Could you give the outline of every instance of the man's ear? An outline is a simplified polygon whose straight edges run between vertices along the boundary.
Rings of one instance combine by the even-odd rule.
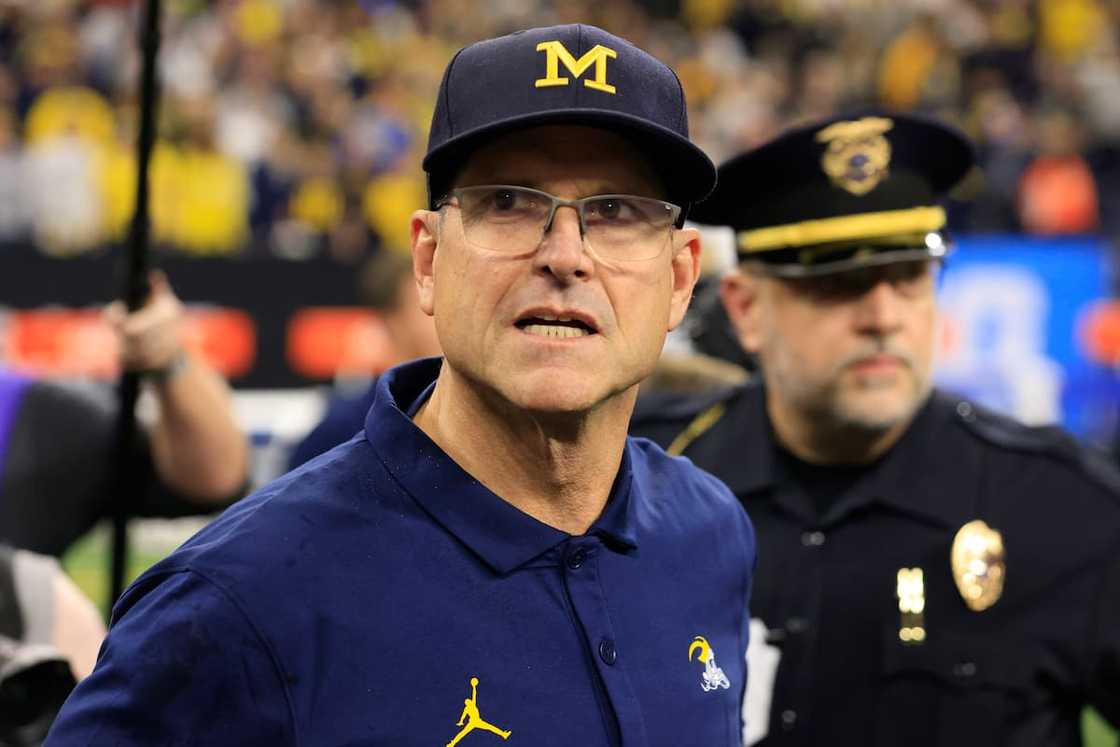
[[[761,298],[763,279],[738,267],[721,278],[720,296],[725,309],[742,347],[749,353],[756,353],[760,344],[761,316],[763,304]]]
[[[691,300],[694,288],[700,276],[701,241],[699,232],[693,228],[684,228],[673,232],[672,245],[673,256],[671,260],[672,290],[669,324],[668,330],[675,329],[683,320]]]
[[[420,308],[431,317],[434,313],[435,256],[439,238],[439,212],[427,210],[417,210],[412,215],[410,225],[411,249],[414,276],[416,283]]]

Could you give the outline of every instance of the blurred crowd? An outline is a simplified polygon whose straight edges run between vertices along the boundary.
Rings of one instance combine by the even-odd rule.
[[[1120,57],[1120,3],[1105,0],[611,0],[499,0],[468,5],[450,0],[165,0],[163,19],[159,135],[152,166],[154,235],[161,248],[198,255],[268,256],[360,262],[380,246],[407,246],[407,215],[426,198],[419,163],[440,72],[455,49],[471,41],[528,26],[578,21],[600,25],[651,51],[677,68],[689,96],[694,136],[716,161],[767,139],[796,121],[872,104],[936,114],[963,127],[978,143],[982,167],[961,188],[951,214],[956,231],[1120,235]],[[136,33],[141,2],[122,0],[0,0],[0,247],[70,255],[110,246],[125,236],[134,205],[139,56]]]

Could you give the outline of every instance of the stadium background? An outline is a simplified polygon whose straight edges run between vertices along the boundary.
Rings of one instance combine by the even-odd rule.
[[[164,0],[160,134],[152,164],[155,259],[190,306],[189,341],[234,382],[239,417],[251,435],[257,482],[280,472],[292,444],[316,421],[329,385],[354,386],[385,365],[391,351],[374,315],[357,305],[356,271],[374,252],[406,250],[408,214],[426,198],[419,165],[439,75],[456,48],[477,39],[529,26],[578,21],[600,25],[653,52],[676,67],[689,96],[693,136],[717,162],[799,121],[869,104],[937,114],[966,130],[977,143],[980,166],[953,195],[949,224],[960,245],[941,286],[944,314],[939,373],[942,382],[1031,422],[1061,422],[1086,440],[1114,450],[1120,387],[1120,304],[1115,299],[1115,238],[1120,231],[1120,7],[1114,0],[635,0],[589,1],[501,0],[470,4],[445,0]],[[138,2],[125,0],[0,0],[0,362],[32,372],[114,378],[114,341],[97,313],[119,290],[120,245],[133,209],[139,55],[135,41]],[[95,597],[102,596],[103,536],[94,534],[69,553],[66,566]],[[135,533],[137,569],[177,544],[196,524],[155,523]],[[711,232],[712,273],[727,259],[726,236]],[[1116,737],[1091,720],[1089,745],[1116,744]]]

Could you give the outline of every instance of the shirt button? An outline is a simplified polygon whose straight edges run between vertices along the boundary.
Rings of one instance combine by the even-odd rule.
[[[953,668],[953,673],[956,677],[964,679],[970,678],[976,675],[977,671],[977,665],[970,661],[956,663]]]
[[[586,558],[586,552],[583,548],[577,549],[568,556],[567,563],[568,567],[573,570],[579,569],[583,564]]]
[[[797,718],[797,712],[791,709],[787,709],[782,711],[780,718],[781,718],[782,727],[784,731],[792,731],[796,724]]]
[[[975,419],[974,411],[972,405],[966,401],[960,401],[956,407],[956,411],[959,417],[966,421],[970,422]]]
[[[599,654],[603,662],[610,666],[614,665],[618,656],[616,647],[613,641],[608,638],[603,638],[599,645]]]
[[[825,533],[818,531],[813,531],[811,532],[804,532],[801,537],[802,544],[807,547],[819,547],[825,543]]]

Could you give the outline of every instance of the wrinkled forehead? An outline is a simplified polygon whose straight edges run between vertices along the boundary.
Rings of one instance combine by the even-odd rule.
[[[663,197],[665,192],[664,186],[647,159],[623,138],[611,131],[590,127],[565,125],[530,128],[502,135],[488,142],[471,153],[453,181],[453,186],[466,186],[478,184],[509,184],[547,190],[562,185],[569,185],[586,194],[621,193]]]

